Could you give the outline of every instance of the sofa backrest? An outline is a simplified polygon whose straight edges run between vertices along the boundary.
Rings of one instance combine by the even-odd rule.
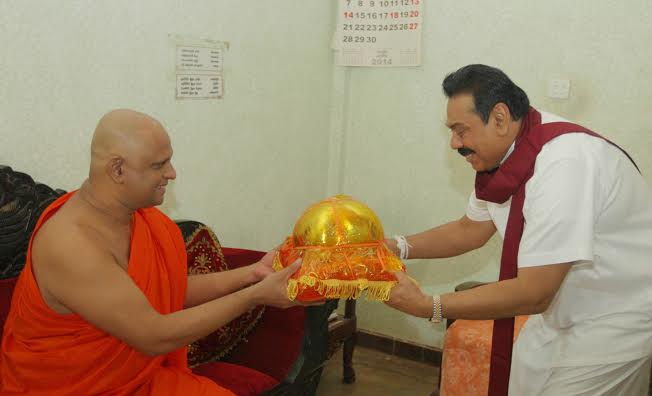
[[[23,268],[29,239],[38,219],[45,208],[66,191],[60,190],[55,190],[41,183],[37,183],[27,174],[15,171],[9,167],[0,165],[0,279],[16,277]]]

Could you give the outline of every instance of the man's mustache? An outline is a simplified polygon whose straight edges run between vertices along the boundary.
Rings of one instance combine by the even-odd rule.
[[[465,157],[470,154],[474,154],[475,152],[475,151],[465,147],[463,147],[457,150],[459,154]]]

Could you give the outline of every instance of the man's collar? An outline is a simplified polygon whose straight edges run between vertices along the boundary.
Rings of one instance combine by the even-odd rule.
[[[507,152],[503,158],[500,162],[501,166],[504,163],[514,150],[515,146],[515,140],[510,146]]]

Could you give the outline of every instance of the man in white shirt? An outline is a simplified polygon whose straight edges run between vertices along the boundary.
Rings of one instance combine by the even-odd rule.
[[[448,98],[447,124],[452,131],[451,148],[459,151],[477,172],[476,188],[471,194],[466,214],[460,219],[408,237],[388,241],[388,245],[405,258],[435,258],[456,256],[483,246],[497,229],[504,241],[500,281],[463,292],[427,296],[402,274],[388,304],[401,311],[420,317],[495,320],[492,362],[489,395],[516,395],[647,395],[652,349],[652,193],[628,154],[612,143],[579,126],[529,107],[527,95],[500,70],[482,65],[469,65],[447,76],[442,85]],[[532,315],[522,330],[511,354],[499,355],[508,338],[509,319],[517,315]]]

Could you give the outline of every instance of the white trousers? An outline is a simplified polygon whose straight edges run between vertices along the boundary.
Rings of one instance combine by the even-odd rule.
[[[652,361],[652,357],[648,357],[627,362],[608,364],[584,366],[562,367],[550,369],[547,377],[539,378],[532,376],[530,380],[510,382],[510,396],[647,396],[650,383],[650,373]]]
[[[552,331],[546,331],[545,326],[534,330],[540,330],[536,337],[527,340],[521,337],[527,332],[526,326],[537,326],[536,315],[530,318],[524,326],[514,347],[509,386],[509,396],[647,396],[650,378],[650,371],[652,363],[652,356],[648,355],[642,358],[629,361],[591,365],[551,367],[556,347],[555,343],[556,333]]]
[[[602,365],[554,368],[542,391],[541,396],[647,396],[650,379],[650,373],[652,358],[649,357],[627,362]]]

